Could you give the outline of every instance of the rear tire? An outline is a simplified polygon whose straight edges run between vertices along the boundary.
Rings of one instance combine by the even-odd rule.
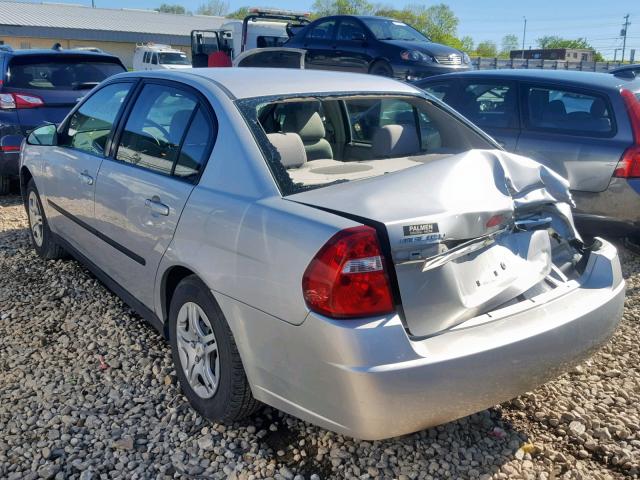
[[[7,195],[10,193],[11,189],[11,177],[7,176],[0,176],[0,195]]]
[[[390,65],[383,61],[376,61],[372,66],[369,72],[370,74],[392,78],[393,76],[393,71]]]
[[[48,224],[37,189],[32,178],[27,185],[25,203],[29,224],[29,230],[32,244],[37,254],[42,258],[51,260],[63,258],[65,256],[65,252],[63,248],[55,242],[53,235],[49,229]]]
[[[640,255],[640,236],[636,236],[632,237],[626,237],[624,240],[624,244],[625,248],[638,255]]]
[[[182,390],[194,409],[207,419],[220,422],[233,422],[251,414],[257,410],[261,404],[253,398],[251,391],[233,335],[218,305],[210,291],[194,274],[187,277],[178,284],[171,300],[169,318],[169,334],[173,361]]]

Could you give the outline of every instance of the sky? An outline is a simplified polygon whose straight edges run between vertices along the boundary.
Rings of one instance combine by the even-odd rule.
[[[567,38],[583,37],[607,58],[613,59],[615,48],[622,48],[622,40],[619,35],[626,14],[630,14],[630,25],[628,29],[626,59],[630,48],[636,48],[636,61],[640,63],[640,0],[617,0],[605,1],[583,0],[531,0],[527,2],[508,0],[439,0],[447,4],[459,18],[458,37],[470,35],[476,43],[483,40],[493,40],[499,47],[505,34],[516,34],[522,43],[523,37],[523,17],[527,17],[527,27],[525,39],[525,48],[536,47],[536,39],[546,35],[556,35]],[[152,9],[164,2],[181,4],[188,10],[195,10],[204,0],[95,0],[96,6],[108,8],[145,8]],[[301,11],[309,11],[314,0],[229,0],[231,11],[243,6],[266,6]],[[440,2],[425,2],[421,0],[369,0],[373,3],[393,5],[396,9],[408,4],[431,4]],[[67,3],[91,5],[91,0],[71,0]],[[621,51],[617,51],[617,58],[620,58]]]

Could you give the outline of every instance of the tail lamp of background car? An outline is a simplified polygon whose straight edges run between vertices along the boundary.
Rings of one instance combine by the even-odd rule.
[[[18,93],[2,93],[0,96],[0,109],[27,109],[40,107],[45,105],[43,99],[38,96],[32,94]]]
[[[367,226],[360,226],[342,230],[333,236],[318,252],[307,268],[303,276],[302,285],[305,301],[311,310],[331,318],[344,319],[389,314],[395,310],[388,276],[385,269],[385,262],[375,229]]]
[[[621,89],[621,95],[625,104],[632,129],[634,140],[634,144],[625,151],[614,172],[614,177],[627,178],[640,178],[640,101],[633,93],[625,89]]]

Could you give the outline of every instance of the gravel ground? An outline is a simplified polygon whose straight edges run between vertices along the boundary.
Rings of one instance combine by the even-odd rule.
[[[29,244],[25,214],[17,196],[0,199],[0,433],[0,479],[66,478],[225,478],[244,479],[274,477],[287,479],[352,478],[519,478],[542,479],[567,478],[637,478],[640,474],[640,348],[637,331],[640,316],[640,258],[626,251],[621,252],[629,290],[623,322],[614,338],[595,356],[557,380],[512,401],[442,426],[388,441],[364,442],[331,433],[267,407],[243,423],[227,426],[207,423],[191,409],[177,387],[169,349],[160,336],[75,261],[46,262],[36,257]]]

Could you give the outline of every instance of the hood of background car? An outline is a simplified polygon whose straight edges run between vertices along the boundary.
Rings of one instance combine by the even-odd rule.
[[[444,45],[436,43],[428,42],[404,41],[398,40],[380,40],[382,43],[394,46],[404,50],[415,50],[434,56],[440,56],[454,54],[461,55],[460,51],[454,48]]]

